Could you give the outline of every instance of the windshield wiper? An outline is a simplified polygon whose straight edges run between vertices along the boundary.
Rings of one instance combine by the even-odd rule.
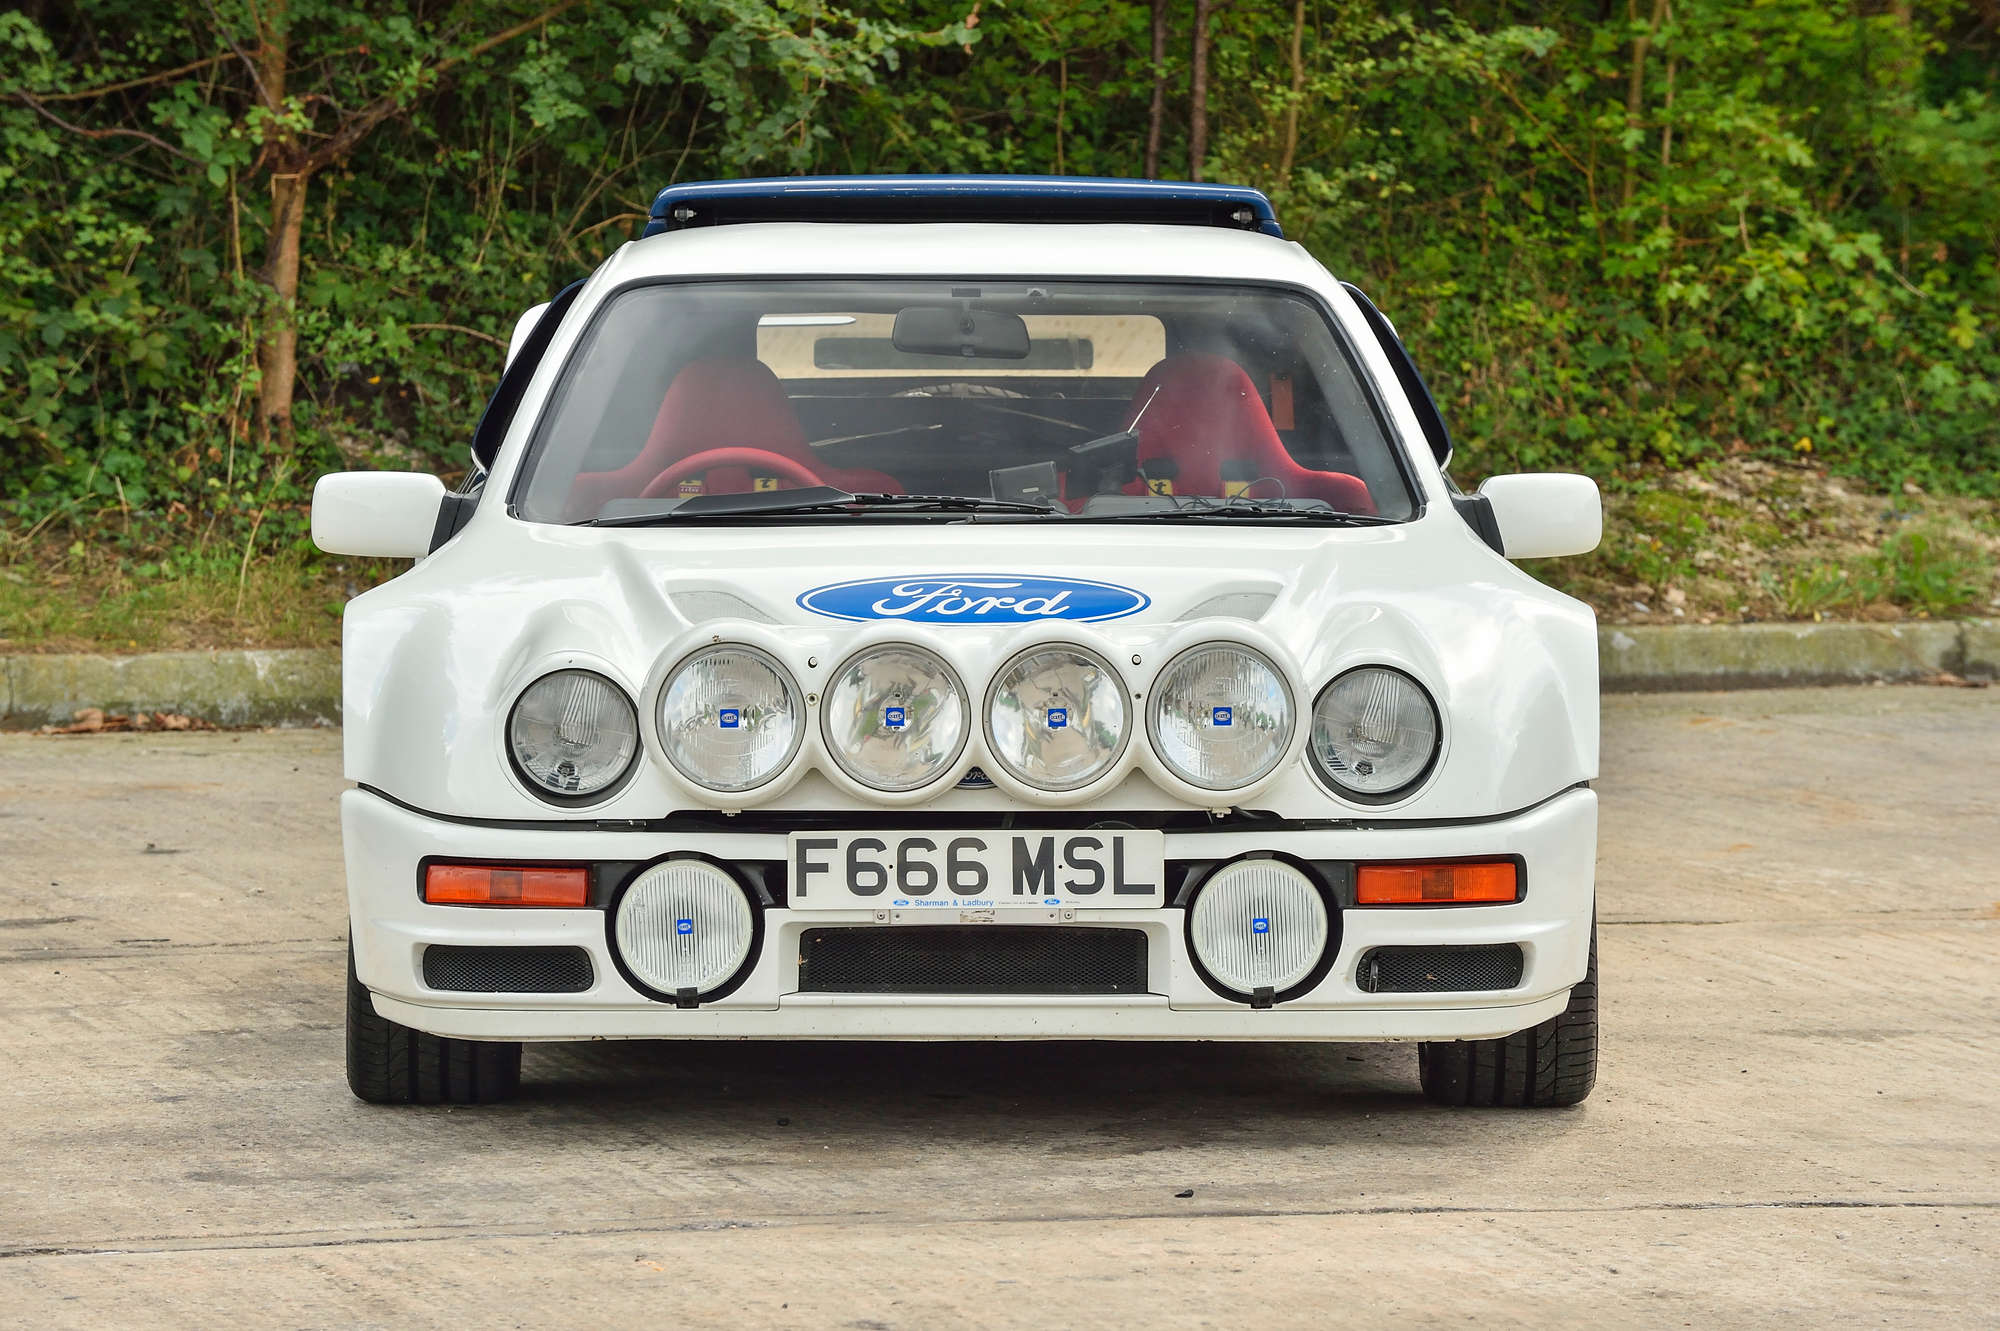
[[[1163,509],[1102,515],[1116,521],[1137,520],[1171,521],[1197,519],[1252,519],[1283,518],[1312,522],[1359,526],[1392,525],[1401,520],[1378,515],[1347,512],[1326,507],[1294,507],[1288,504],[1238,500],[1229,502],[1190,504]]]
[[[690,497],[669,508],[604,516],[577,524],[605,527],[647,526],[692,519],[741,516],[777,516],[819,513],[853,513],[874,508],[939,512],[1052,514],[1062,512],[1056,505],[978,496],[888,494],[884,493],[856,494],[830,487],[810,487],[790,490]]]
[[[1033,513],[1054,513],[1063,511],[1053,503],[996,498],[984,496],[899,494],[859,494],[852,497],[854,503],[863,507],[931,508],[941,511]]]
[[[782,514],[822,511],[844,511],[857,497],[835,487],[817,486],[738,494],[692,496],[662,507],[604,515],[576,524],[606,527],[643,526],[696,517],[762,514]]]

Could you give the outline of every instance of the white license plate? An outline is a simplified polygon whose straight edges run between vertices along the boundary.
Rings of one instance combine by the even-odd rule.
[[[1164,904],[1164,837],[1158,830],[1090,830],[974,832],[959,831],[792,834],[789,838],[789,900],[800,909],[867,907],[905,911],[932,909],[1003,909],[1011,907],[1158,907]]]

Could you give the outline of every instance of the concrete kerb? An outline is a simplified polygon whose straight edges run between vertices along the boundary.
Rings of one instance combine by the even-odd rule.
[[[1609,692],[1726,689],[1920,680],[1948,672],[1972,679],[2000,679],[2000,621],[1780,624],[1693,626],[1606,626],[1599,630],[1603,688]],[[227,726],[306,726],[339,724],[341,694],[339,652],[332,648],[255,651],[182,652],[117,657],[97,655],[20,655],[0,657],[0,729],[27,729],[68,722],[82,708],[97,707],[109,713],[168,712]]]
[[[156,712],[179,714],[226,726],[305,726],[338,724],[340,709],[340,663],[337,649],[293,649],[285,650],[157,653],[118,657],[98,655],[22,655],[3,658],[6,706],[0,713],[0,728],[23,729],[69,722],[77,711],[95,706],[109,713]]]
[[[2000,625],[1990,621],[1877,623],[1781,623],[1699,626],[1607,626],[1600,629],[1601,676],[1606,691],[1701,690],[1843,684],[1922,679],[1946,673],[1991,680],[2000,674]]]

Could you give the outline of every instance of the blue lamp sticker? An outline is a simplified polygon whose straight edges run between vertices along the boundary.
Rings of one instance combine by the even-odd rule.
[[[890,729],[900,729],[906,726],[906,708],[899,706],[889,706],[884,709],[884,727]]]
[[[675,921],[675,931],[677,935],[682,936],[692,935],[694,929],[693,920],[686,918],[680,918]]]
[[[1046,723],[1049,729],[1061,729],[1067,726],[1067,708],[1056,707],[1047,709],[1046,716]]]
[[[720,728],[727,729],[735,729],[741,727],[741,713],[739,708],[725,707],[718,710],[718,723]]]
[[[1251,923],[1252,933],[1258,935],[1268,934],[1270,930],[1270,923],[1268,918],[1259,917],[1253,919]]]
[[[1219,727],[1227,727],[1233,725],[1233,708],[1226,706],[1217,706],[1212,709],[1212,725]]]

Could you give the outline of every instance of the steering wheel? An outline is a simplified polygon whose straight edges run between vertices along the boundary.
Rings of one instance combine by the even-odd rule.
[[[716,467],[734,465],[759,468],[779,473],[780,477],[801,487],[821,487],[827,483],[805,465],[784,455],[755,447],[734,446],[709,449],[691,454],[665,468],[648,484],[639,497],[648,499],[662,497],[689,475]]]

